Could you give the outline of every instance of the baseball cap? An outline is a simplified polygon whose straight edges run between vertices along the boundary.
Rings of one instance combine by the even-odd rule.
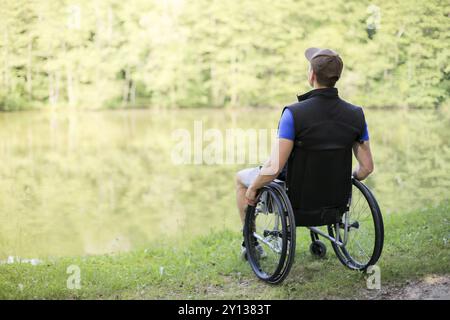
[[[343,67],[343,62],[339,55],[336,51],[329,49],[325,49],[312,47],[305,50],[305,56],[308,61],[310,61],[312,67],[315,72],[320,74],[329,79],[333,79],[338,80],[341,75]],[[321,59],[315,59],[319,57],[325,57]]]

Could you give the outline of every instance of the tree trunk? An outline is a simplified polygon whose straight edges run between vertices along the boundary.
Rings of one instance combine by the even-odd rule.
[[[66,87],[68,100],[69,106],[73,107],[75,104],[75,98],[73,80],[73,74],[71,66],[66,64]]]
[[[128,105],[129,98],[130,92],[130,82],[129,84],[130,73],[129,68],[126,68],[125,73],[125,82],[123,88],[122,103],[122,107],[124,107]]]
[[[28,97],[31,102],[32,98],[32,41],[31,37],[30,37],[28,45],[28,54],[27,73],[27,80],[26,78],[27,84],[27,89]]]
[[[10,83],[9,78],[10,80],[9,69],[9,39],[7,31],[8,30],[4,30],[3,34],[4,50],[4,56],[3,75],[3,87],[7,89],[6,90],[8,93],[10,90]]]

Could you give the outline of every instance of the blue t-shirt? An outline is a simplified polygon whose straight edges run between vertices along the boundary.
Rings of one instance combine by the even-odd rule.
[[[281,138],[291,140],[295,140],[295,132],[294,119],[292,113],[289,109],[285,109],[281,117],[279,124],[278,137]],[[367,122],[365,125],[365,129],[362,135],[361,140],[364,141],[368,141],[369,139],[369,135],[368,131]]]
[[[283,113],[282,114],[279,124],[278,135],[279,138],[282,138],[290,140],[295,140],[295,132],[294,119],[292,113],[289,109],[285,109]]]

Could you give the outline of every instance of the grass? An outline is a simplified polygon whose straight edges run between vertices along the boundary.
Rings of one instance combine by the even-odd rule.
[[[296,260],[288,277],[282,285],[276,286],[267,285],[255,278],[248,264],[239,260],[240,235],[236,232],[224,231],[201,237],[188,244],[174,247],[158,247],[121,254],[57,259],[34,266],[26,263],[0,264],[0,299],[217,299],[309,299],[358,298],[367,292],[365,274],[343,268],[334,255],[329,244],[327,258],[320,260],[311,257],[308,251],[309,237],[305,229],[298,229]],[[450,253],[448,241],[450,237],[450,202],[445,202],[438,206],[408,213],[385,216],[385,246],[380,262],[382,286],[397,285],[430,274],[450,274]],[[69,290],[66,285],[69,275],[66,271],[69,265],[78,265],[81,272],[81,289]]]

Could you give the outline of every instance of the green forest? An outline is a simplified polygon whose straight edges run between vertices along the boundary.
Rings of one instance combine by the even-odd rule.
[[[443,0],[370,1],[254,0],[230,1],[207,0],[53,1],[42,0],[32,1],[3,0],[0,11],[0,55],[1,65],[0,88],[0,109],[5,111],[35,108],[163,108],[277,106],[295,99],[295,94],[309,89],[306,81],[307,63],[302,53],[309,46],[333,48],[341,54],[345,64],[343,76],[337,86],[343,96],[365,107],[436,108],[449,105],[450,85],[449,47],[450,41],[450,2]]]

